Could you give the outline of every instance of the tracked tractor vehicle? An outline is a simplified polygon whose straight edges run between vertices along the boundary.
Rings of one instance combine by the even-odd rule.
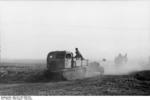
[[[70,80],[81,79],[85,77],[86,73],[86,68],[88,65],[88,60],[80,58],[79,56],[79,58],[75,58],[72,52],[66,51],[53,51],[49,53],[47,57],[47,66],[49,73],[53,78],[53,79],[57,79]]]

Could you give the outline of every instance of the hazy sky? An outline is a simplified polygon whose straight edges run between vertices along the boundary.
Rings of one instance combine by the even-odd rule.
[[[49,51],[58,50],[68,50],[74,52],[74,48],[77,46],[85,58],[99,59],[103,57],[110,58],[114,58],[119,52],[124,53],[128,53],[129,57],[139,57],[146,56],[150,55],[150,2],[145,0],[146,1],[130,1],[126,0],[120,1],[105,1],[100,1],[48,1],[20,1],[0,1],[0,20],[1,48],[1,52],[2,58],[19,59],[38,59],[45,58]]]

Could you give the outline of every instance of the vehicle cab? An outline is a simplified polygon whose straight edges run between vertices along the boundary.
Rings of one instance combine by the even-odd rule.
[[[47,57],[47,68],[51,71],[57,71],[67,68],[72,68],[73,64],[72,66],[73,54],[72,52],[64,51],[52,51],[54,52],[50,52]]]

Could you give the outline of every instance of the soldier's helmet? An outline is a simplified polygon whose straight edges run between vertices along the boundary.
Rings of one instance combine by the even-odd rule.
[[[75,48],[75,50],[78,50],[78,48]]]

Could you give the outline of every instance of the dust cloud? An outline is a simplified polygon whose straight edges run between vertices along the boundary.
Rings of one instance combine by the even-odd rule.
[[[88,66],[87,67],[86,77],[90,77],[100,75],[104,73],[104,69],[101,65],[100,67],[100,63],[99,63],[95,61],[96,62],[90,62]]]
[[[130,60],[127,62],[119,65],[115,64],[115,62],[114,61],[110,61],[103,63],[102,64],[103,68],[104,66],[105,73],[103,74],[108,75],[119,75],[128,74],[134,72],[145,70],[150,70],[150,61],[146,59],[133,59],[135,60]]]
[[[131,73],[134,72],[145,70],[150,70],[150,61],[148,60],[131,60],[126,63],[120,65],[116,65],[114,61],[100,61],[90,62],[88,67],[87,68],[87,72],[86,77],[90,77],[100,75],[102,74],[107,75],[126,75]]]

